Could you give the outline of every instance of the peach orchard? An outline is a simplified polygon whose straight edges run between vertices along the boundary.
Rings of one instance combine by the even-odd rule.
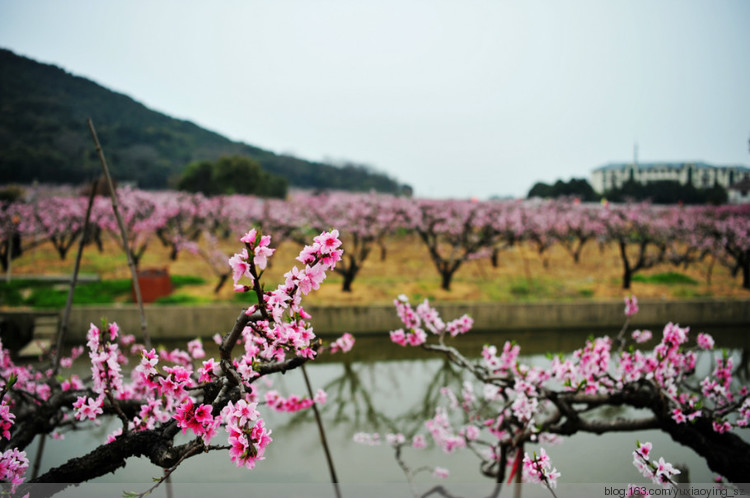
[[[552,243],[565,245],[575,259],[581,245],[591,241],[612,242],[622,249],[624,286],[635,271],[658,262],[689,264],[711,252],[748,278],[748,211],[744,208],[659,208],[651,206],[586,206],[574,203],[428,201],[369,195],[334,194],[297,198],[287,202],[235,196],[215,198],[122,190],[121,201],[134,255],[142,255],[154,238],[172,246],[175,257],[200,237],[237,236],[243,245],[223,260],[236,292],[252,291],[258,299],[227,320],[225,335],[218,337],[220,357],[207,359],[199,338],[174,351],[147,349],[115,324],[90,325],[86,346],[74,348],[70,357],[52,350],[49,366],[18,365],[5,349],[0,358],[0,480],[10,483],[11,492],[26,493],[32,483],[82,483],[125,465],[129,458],[143,457],[165,472],[156,487],[188,458],[199,458],[206,452],[225,452],[228,463],[255,471],[262,467],[266,448],[285,435],[266,425],[263,414],[266,410],[304,411],[326,401],[325,391],[288,397],[262,387],[258,379],[299,368],[322,355],[349,351],[355,342],[349,334],[327,345],[317,338],[303,305],[304,297],[319,288],[329,271],[343,271],[350,286],[367,255],[393,230],[414,230],[423,240],[446,289],[453,275],[467,259],[496,256],[505,247],[521,240],[533,241],[541,255]],[[458,393],[446,386],[442,403],[409,440],[402,433],[374,434],[363,431],[354,438],[360,443],[389,443],[409,482],[419,468],[404,460],[402,448],[435,445],[449,454],[468,449],[477,455],[479,472],[499,484],[513,479],[541,483],[553,493],[557,480],[564,480],[542,448],[559,438],[585,432],[661,430],[702,457],[722,481],[745,482],[750,464],[750,446],[739,434],[750,423],[750,394],[735,374],[734,356],[716,349],[710,334],[691,335],[689,327],[668,322],[654,344],[646,331],[628,331],[628,321],[638,311],[636,298],[626,299],[623,328],[618,334],[590,339],[572,354],[556,356],[547,367],[525,365],[519,358],[520,348],[512,343],[488,345],[468,358],[451,344],[472,329],[471,317],[454,317],[446,322],[426,300],[414,306],[403,295],[393,302],[404,327],[390,332],[390,340],[404,347],[418,347],[442,356],[471,377]],[[71,241],[86,235],[93,241],[112,228],[105,200],[97,200],[96,231],[81,233],[79,198],[53,198],[2,206],[5,255],[17,236],[23,245],[48,237],[64,258]],[[119,420],[119,427],[95,449],[30,479],[25,449],[37,438],[56,438],[70,430],[87,430],[104,417]],[[633,445],[634,469],[660,485],[673,486],[677,470],[646,441]],[[263,273],[282,238],[302,242],[309,236],[294,265],[276,285],[264,281]],[[627,406],[648,411],[646,416],[615,420],[590,414],[602,406]],[[85,354],[91,366],[91,378],[83,379],[67,371],[75,359]],[[709,375],[698,376],[695,363],[705,356],[713,363]],[[531,442],[542,445],[539,453],[525,451]],[[437,478],[449,474],[449,468],[433,468]],[[177,434],[189,436],[188,442],[178,443]]]

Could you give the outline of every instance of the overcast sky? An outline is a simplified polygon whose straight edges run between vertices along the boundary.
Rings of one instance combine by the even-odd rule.
[[[745,0],[607,1],[342,0],[190,1],[0,0],[0,46],[43,62],[52,63],[125,94],[154,109],[263,148],[315,160],[347,160],[368,164],[414,187],[419,197],[523,196],[535,182],[588,176],[593,168],[612,161],[632,161],[634,142],[639,144],[639,161],[701,160],[714,164],[750,164],[750,2]]]

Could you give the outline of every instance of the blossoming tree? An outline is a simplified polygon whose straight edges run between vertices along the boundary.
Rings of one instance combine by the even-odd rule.
[[[155,233],[164,246],[170,248],[170,260],[176,260],[181,249],[191,242],[195,242],[206,228],[206,224],[210,221],[206,216],[212,214],[207,205],[207,201],[201,193],[194,194],[167,192],[155,194],[154,198],[158,204],[164,220],[163,224],[157,227]]]
[[[67,253],[83,231],[87,201],[85,197],[69,197],[55,196],[41,199],[33,204],[34,223],[37,231],[42,237],[52,243],[61,259],[65,259]]]
[[[431,259],[441,278],[441,289],[449,290],[454,275],[464,262],[489,250],[495,244],[494,233],[489,229],[488,216],[491,212],[488,203],[452,200],[452,201],[416,200],[404,208],[406,226],[416,231],[427,248]]]
[[[750,209],[746,205],[735,208],[724,209],[711,213],[714,216],[705,216],[701,224],[701,231],[707,239],[713,241],[713,247],[719,260],[731,269],[733,275],[740,271],[742,275],[742,287],[750,290]]]
[[[351,292],[353,282],[367,259],[373,247],[381,241],[386,234],[392,233],[403,224],[400,214],[402,202],[399,198],[387,195],[334,193],[322,195],[298,197],[293,201],[298,207],[297,211],[306,213],[301,217],[305,225],[316,231],[325,230],[335,226],[340,231],[342,241],[346,254],[341,263],[334,270],[343,277],[342,291]]]
[[[507,341],[500,347],[484,345],[479,361],[465,357],[450,341],[472,329],[472,322],[468,315],[446,323],[426,300],[414,309],[404,295],[393,303],[404,327],[390,333],[391,341],[405,347],[420,347],[443,357],[468,375],[459,392],[447,386],[442,389],[443,401],[423,424],[423,429],[408,440],[403,434],[356,434],[355,441],[372,445],[384,440],[395,447],[396,458],[410,480],[414,476],[411,467],[402,459],[401,448],[409,445],[417,449],[424,448],[428,438],[447,454],[466,449],[478,456],[480,472],[500,483],[509,481],[539,482],[552,489],[560,476],[543,449],[537,454],[529,454],[525,447],[527,443],[552,444],[561,437],[583,432],[598,434],[619,431],[661,430],[702,456],[713,471],[731,482],[745,483],[750,467],[750,445],[736,433],[750,425],[750,390],[734,377],[733,370],[736,359],[726,353],[715,352],[712,336],[700,332],[693,342],[689,340],[689,329],[670,322],[665,326],[659,342],[649,351],[637,349],[640,344],[651,339],[650,331],[636,331],[627,336],[628,321],[639,309],[635,298],[626,299],[626,324],[616,337],[593,337],[569,356],[556,356],[546,365],[529,365],[521,362],[519,345]],[[650,443],[638,447],[634,453],[634,466],[655,483],[669,484],[678,471],[663,460],[649,460]],[[624,407],[641,410],[631,417],[613,419],[602,413],[601,407]],[[708,375],[697,376],[696,364],[701,356],[713,356],[713,367]],[[448,469],[435,469],[437,476],[447,475]]]
[[[276,288],[267,291],[260,277],[273,251],[269,249],[270,237],[258,235],[254,229],[241,237],[245,247],[230,260],[236,291],[254,290],[258,301],[240,313],[230,331],[219,339],[219,358],[204,359],[206,354],[199,340],[189,342],[187,350],[158,351],[135,344],[133,336],[123,335],[116,324],[90,325],[86,342],[92,375],[90,383],[64,371],[83,351],[82,347],[74,349],[72,355],[61,360],[62,372],[57,377],[55,368],[37,370],[32,367],[14,364],[7,350],[0,350],[0,480],[12,483],[14,490],[23,483],[73,483],[86,481],[123,467],[129,457],[143,456],[165,471],[163,480],[186,459],[211,451],[226,451],[233,464],[251,469],[263,458],[265,449],[272,442],[271,431],[264,420],[258,403],[264,399],[268,409],[283,411],[301,410],[325,401],[325,393],[284,398],[274,391],[262,392],[257,381],[263,377],[297,368],[314,359],[325,349],[314,333],[302,304],[303,297],[318,287],[341,258],[340,242],[334,232],[321,233],[298,256],[301,268],[294,266]],[[85,429],[105,417],[121,421],[119,426],[102,445],[86,454],[68,461],[32,479],[27,479],[28,461],[24,449],[37,437],[56,436],[67,430]],[[348,351],[354,340],[347,335],[327,348],[332,352]],[[127,377],[122,367],[128,363],[127,352],[134,353],[138,361]],[[188,442],[177,445],[175,438],[179,433],[192,435]]]
[[[0,201],[0,261],[3,271],[7,270],[11,260],[20,256],[26,248],[22,246],[24,237],[35,233],[35,229],[29,206],[21,202],[14,202]]]
[[[119,209],[125,226],[127,230],[127,245],[137,267],[148,246],[159,229],[163,228],[167,221],[168,212],[163,209],[163,204],[159,202],[157,197],[147,192],[128,188],[122,188],[117,191],[119,202]],[[103,198],[97,198],[94,207],[95,211],[101,211],[96,217],[102,229],[107,231],[119,240],[121,233],[113,211],[111,201]]]

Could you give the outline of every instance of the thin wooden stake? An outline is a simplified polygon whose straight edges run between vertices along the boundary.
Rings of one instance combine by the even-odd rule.
[[[85,241],[86,234],[88,230],[92,208],[96,192],[96,181],[94,181],[88,203],[81,236],[75,262],[73,274],[71,280],[65,308],[57,335],[53,363],[53,377],[57,374],[59,369],[64,337],[67,331],[70,313],[72,307],[75,288],[77,284]]]
[[[330,473],[331,479],[337,498],[341,498],[341,495],[335,470],[327,442],[322,420],[316,402],[312,406],[320,436]],[[310,400],[314,399],[310,382],[304,364],[301,367]]]
[[[524,446],[522,441],[517,448],[518,453],[516,458],[519,459],[519,465],[516,472],[515,479],[514,494],[514,498],[521,498],[522,490],[523,476],[522,478],[523,470],[523,466],[522,461],[520,461],[524,454],[523,450]]]
[[[11,267],[12,255],[13,237],[15,233],[15,229],[11,221],[11,225],[12,229],[9,232],[7,240],[8,247],[6,252],[7,260],[6,274],[5,278],[7,284],[11,282]]]
[[[105,157],[97,136],[92,120],[88,117],[88,124],[107,181],[111,196],[114,213],[120,229],[123,247],[126,254],[133,282],[134,290],[140,313],[142,335],[146,349],[151,349],[151,344],[150,337],[148,333],[146,320],[137,272],[133,257],[128,242],[127,231],[119,212],[116,192],[110,175]]]
[[[47,435],[43,433],[39,434],[40,440],[39,440],[37,453],[32,467],[32,472],[31,481],[37,478],[39,474],[39,470],[41,466],[41,462],[44,451]]]

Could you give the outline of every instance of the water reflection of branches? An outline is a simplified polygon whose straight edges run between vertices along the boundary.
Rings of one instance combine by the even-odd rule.
[[[354,369],[350,361],[341,362],[342,373],[331,381],[324,385],[324,389],[328,395],[326,403],[320,410],[326,417],[328,422],[337,425],[344,423],[351,422],[352,426],[356,426],[364,422],[380,427],[382,425],[392,426],[393,424],[384,414],[376,409],[371,397],[369,390],[363,387],[359,372]],[[306,410],[295,413],[284,427],[286,429],[298,426],[310,417],[310,413]],[[346,413],[347,407],[353,410],[352,416]]]
[[[379,403],[373,400],[374,396],[403,388],[405,384],[404,380],[411,377],[404,372],[404,364],[395,369],[392,362],[358,363],[347,361],[341,363],[341,374],[323,386],[328,395],[326,404],[321,407],[321,411],[326,417],[327,422],[335,426],[348,425],[346,432],[353,434],[365,427],[380,431],[402,432],[410,436],[416,433],[423,425],[422,421],[433,413],[440,396],[441,388],[453,385],[460,385],[464,379],[462,372],[445,359],[441,359],[438,370],[429,375],[430,380],[422,394],[412,406],[406,406],[395,416],[386,414]],[[310,414],[306,411],[300,411],[291,417],[284,428],[291,428],[309,420]],[[436,361],[416,361],[407,366],[414,368],[430,368]],[[388,383],[385,387],[378,380],[387,379]]]
[[[744,383],[747,383],[750,379],[750,349],[745,348],[741,350],[740,360],[733,373],[733,375],[739,379]]]

